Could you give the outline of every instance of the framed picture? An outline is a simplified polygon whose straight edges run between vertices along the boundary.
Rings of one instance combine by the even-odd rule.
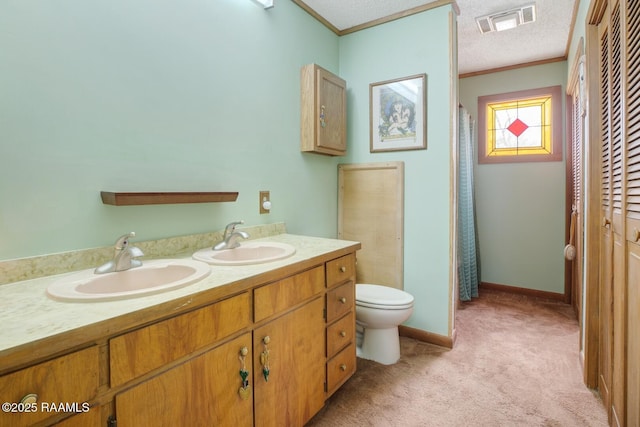
[[[370,84],[370,152],[377,152],[426,149],[426,73],[403,78]]]

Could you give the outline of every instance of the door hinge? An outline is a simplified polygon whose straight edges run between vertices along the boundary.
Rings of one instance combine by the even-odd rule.
[[[117,421],[115,417],[111,415],[110,415],[107,420],[107,427],[117,427]]]

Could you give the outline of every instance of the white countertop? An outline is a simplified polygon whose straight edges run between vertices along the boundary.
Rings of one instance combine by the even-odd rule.
[[[4,353],[23,345],[81,328],[110,319],[174,300],[182,299],[210,289],[239,281],[332,252],[359,245],[357,242],[286,234],[280,234],[256,240],[288,243],[296,247],[296,253],[289,258],[262,264],[239,266],[221,266],[213,265],[211,274],[199,282],[178,289],[156,294],[115,301],[97,302],[63,302],[54,300],[46,295],[46,289],[51,283],[64,275],[51,276],[17,282],[0,286],[0,366]],[[189,300],[181,306],[189,305]]]

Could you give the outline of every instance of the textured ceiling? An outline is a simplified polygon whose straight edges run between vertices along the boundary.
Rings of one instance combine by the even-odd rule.
[[[458,41],[459,73],[463,74],[488,70],[531,62],[564,57],[572,28],[575,0],[456,0],[460,13],[458,17]],[[437,0],[300,0],[341,32],[369,22],[431,3],[443,3]],[[537,18],[535,22],[508,31],[481,34],[474,18],[527,5],[535,2]]]

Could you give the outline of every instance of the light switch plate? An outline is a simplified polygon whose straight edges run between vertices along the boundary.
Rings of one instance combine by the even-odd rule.
[[[265,209],[263,205],[265,201],[266,202],[270,201],[270,192],[268,191],[260,191],[259,194],[259,213],[262,214],[266,214],[270,213],[270,210]]]

